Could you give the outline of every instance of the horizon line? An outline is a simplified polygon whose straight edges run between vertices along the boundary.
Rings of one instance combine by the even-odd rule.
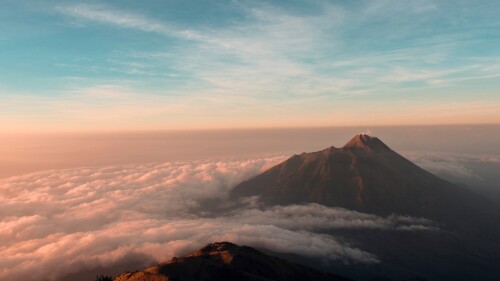
[[[237,131],[261,131],[284,130],[330,129],[339,128],[358,128],[362,129],[377,128],[402,128],[407,127],[411,128],[418,127],[449,127],[472,126],[500,126],[500,122],[496,123],[449,123],[427,124],[409,124],[405,125],[401,124],[377,125],[343,125],[321,126],[280,126],[258,127],[225,127],[203,128],[186,128],[142,129],[101,129],[91,130],[87,129],[73,130],[31,130],[0,132],[0,136],[21,135],[56,135],[60,134],[79,135],[108,134],[127,134],[168,133],[211,132],[218,131],[222,132]]]

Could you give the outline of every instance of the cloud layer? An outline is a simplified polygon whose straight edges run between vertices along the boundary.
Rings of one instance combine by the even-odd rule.
[[[0,280],[38,280],[43,277],[52,280],[85,269],[109,267],[140,256],[144,266],[180,255],[214,241],[227,241],[259,247],[278,252],[292,253],[329,260],[345,260],[370,263],[379,261],[376,256],[354,247],[332,236],[319,233],[326,229],[349,229],[426,230],[433,229],[432,223],[424,219],[394,216],[384,218],[337,208],[330,208],[316,204],[283,206],[261,209],[248,204],[219,216],[210,216],[198,210],[203,200],[226,199],[229,190],[238,183],[281,161],[282,157],[237,161],[213,162],[176,162],[46,171],[0,180],[0,256]]]
[[[440,176],[446,177],[450,177],[464,180],[471,179],[480,179],[481,171],[477,171],[477,168],[473,169],[474,165],[480,164],[497,165],[500,161],[500,156],[495,154],[466,154],[448,153],[426,152],[407,152],[403,155],[423,168]]]

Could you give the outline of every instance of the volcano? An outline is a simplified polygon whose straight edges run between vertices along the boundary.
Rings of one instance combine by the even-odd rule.
[[[348,240],[380,258],[381,263],[367,267],[352,265],[331,266],[326,268],[347,277],[364,280],[369,280],[379,275],[386,279],[400,280],[416,276],[422,276],[430,280],[497,280],[500,273],[497,266],[500,255],[500,228],[497,222],[500,221],[499,208],[493,202],[470,190],[440,178],[419,167],[390,148],[376,137],[361,134],[356,136],[340,148],[330,147],[320,151],[295,155],[257,176],[239,184],[233,190],[231,196],[235,202],[249,202],[243,198],[254,197],[250,202],[257,202],[264,208],[277,205],[316,203],[331,207],[339,207],[384,216],[395,214],[429,219],[437,223],[439,230],[428,232],[397,232],[370,230],[349,230],[343,231],[327,230],[323,232]],[[367,275],[353,275],[353,273],[367,273]]]
[[[424,170],[391,149],[379,139],[365,134],[358,134],[341,148],[330,147],[320,151],[295,155],[261,174],[236,186],[231,193],[233,198],[258,196],[261,202],[267,205],[276,205],[297,204],[314,202],[328,206],[340,207],[380,215],[388,215],[393,213],[427,218],[452,225],[458,223],[471,216],[476,220],[490,217],[496,207],[487,200],[462,187],[440,178]]]

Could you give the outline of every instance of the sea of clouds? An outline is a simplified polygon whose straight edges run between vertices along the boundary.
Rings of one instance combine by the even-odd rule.
[[[478,154],[456,153],[430,152],[423,152],[406,152],[402,154],[416,164],[430,172],[438,176],[448,180],[477,193],[481,194],[491,200],[500,202],[500,172],[500,155],[496,154]]]
[[[58,280],[77,271],[111,267],[131,261],[139,261],[143,267],[181,255],[215,241],[229,241],[282,253],[289,253],[331,260],[342,260],[352,262],[374,263],[379,261],[376,256],[353,246],[343,240],[320,231],[327,229],[384,229],[392,231],[425,231],[434,229],[432,222],[424,219],[399,216],[395,215],[383,217],[337,208],[331,208],[316,204],[277,206],[265,208],[255,204],[255,198],[239,202],[229,202],[234,206],[223,213],[211,214],[202,208],[205,201],[225,202],[231,189],[238,183],[255,175],[284,160],[283,157],[212,162],[204,161],[157,163],[45,171],[0,180],[0,280]]]
[[[474,164],[479,164],[498,165],[500,162],[500,155],[492,154],[466,154],[450,153],[428,152],[406,152],[402,155],[423,168],[440,176],[447,177],[451,177],[461,179],[477,179],[481,178],[481,171],[474,170],[471,166]]]

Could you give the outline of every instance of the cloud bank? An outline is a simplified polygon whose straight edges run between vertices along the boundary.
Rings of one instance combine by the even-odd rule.
[[[110,268],[117,264],[139,257],[144,266],[181,255],[214,241],[229,241],[267,249],[276,252],[291,253],[328,260],[342,260],[369,263],[378,262],[377,257],[330,235],[322,234],[321,229],[347,229],[428,230],[433,229],[432,222],[422,219],[396,216],[382,217],[336,208],[329,208],[318,204],[278,206],[262,210],[248,203],[223,215],[211,216],[198,210],[204,200],[225,199],[233,186],[283,160],[282,156],[274,158],[219,162],[174,162],[46,171],[0,180],[0,256],[0,280],[57,280],[66,275],[86,269],[99,268]]]
[[[443,175],[445,176],[449,175],[454,176],[460,178],[470,178],[475,177],[473,171],[466,166],[466,162],[471,160],[471,159],[454,155],[439,153],[410,152],[409,152],[404,154],[408,159],[427,170],[432,172],[438,175]]]
[[[451,177],[459,179],[480,179],[482,172],[473,166],[479,164],[494,165],[498,165],[500,162],[500,155],[492,154],[464,154],[450,153],[428,152],[406,152],[402,154],[413,162],[427,170],[443,177]]]

